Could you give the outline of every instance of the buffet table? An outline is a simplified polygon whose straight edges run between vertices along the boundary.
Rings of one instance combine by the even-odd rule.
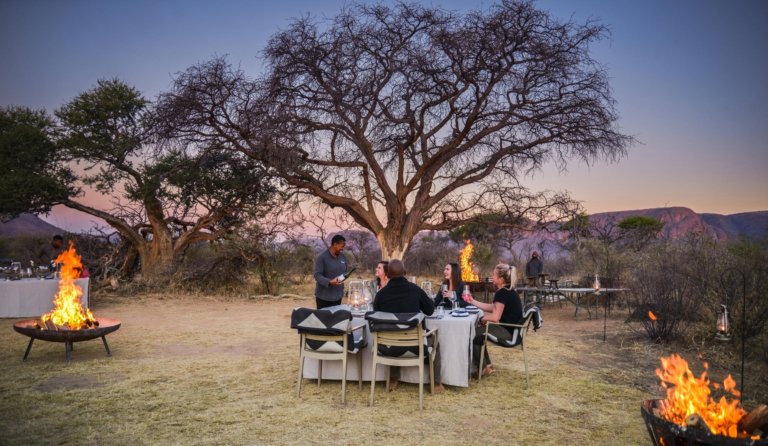
[[[58,289],[59,280],[30,278],[10,281],[0,281],[0,317],[7,318],[38,317],[52,310],[53,306],[53,301]],[[86,309],[89,305],[89,278],[76,279],[76,284],[82,288],[81,303]]]

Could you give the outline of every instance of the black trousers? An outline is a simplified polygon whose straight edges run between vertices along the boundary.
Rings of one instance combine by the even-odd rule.
[[[342,300],[340,299],[337,301],[329,301],[318,299],[316,296],[316,308],[319,309],[339,305],[341,304]]]

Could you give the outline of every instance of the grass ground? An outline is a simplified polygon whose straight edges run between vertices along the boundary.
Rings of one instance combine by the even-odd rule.
[[[544,309],[544,328],[528,338],[531,385],[526,389],[521,351],[493,349],[491,355],[498,371],[479,385],[474,380],[469,388],[449,388],[441,395],[426,395],[424,411],[418,411],[418,386],[403,384],[394,392],[386,394],[381,383],[373,408],[368,406],[368,387],[348,386],[347,406],[339,405],[339,382],[305,383],[300,400],[295,395],[297,364],[297,335],[288,326],[293,306],[314,306],[308,299],[261,299],[239,300],[200,296],[192,297],[155,295],[132,298],[96,297],[92,300],[94,315],[122,320],[122,328],[108,337],[113,356],[108,358],[99,339],[76,344],[71,366],[65,365],[63,344],[36,341],[27,362],[21,360],[28,339],[12,331],[13,320],[0,320],[0,444],[328,444],[386,444],[639,445],[650,444],[640,413],[640,401],[659,395],[654,372],[663,348],[637,340],[618,314],[608,320],[609,342],[602,342],[603,319],[573,321],[572,307]]]

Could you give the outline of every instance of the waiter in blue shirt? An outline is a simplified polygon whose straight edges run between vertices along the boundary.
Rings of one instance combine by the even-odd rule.
[[[343,251],[345,247],[346,241],[344,237],[338,234],[331,239],[331,246],[316,258],[314,268],[314,278],[316,282],[315,295],[317,308],[319,309],[336,305],[340,305],[343,297],[344,289],[342,275],[347,271],[348,263]]]

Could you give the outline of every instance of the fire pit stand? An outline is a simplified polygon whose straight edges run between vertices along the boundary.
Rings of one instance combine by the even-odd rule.
[[[69,330],[65,329],[57,330],[53,330],[45,328],[39,328],[39,320],[35,319],[21,321],[14,324],[14,330],[23,335],[30,337],[30,340],[22,360],[27,359],[32,347],[34,340],[38,339],[50,342],[61,342],[65,344],[65,357],[68,365],[71,363],[71,353],[73,350],[75,342],[81,342],[101,337],[108,356],[112,356],[106,340],[106,335],[115,331],[120,328],[121,324],[119,320],[104,318],[97,318],[98,326],[79,330]]]

